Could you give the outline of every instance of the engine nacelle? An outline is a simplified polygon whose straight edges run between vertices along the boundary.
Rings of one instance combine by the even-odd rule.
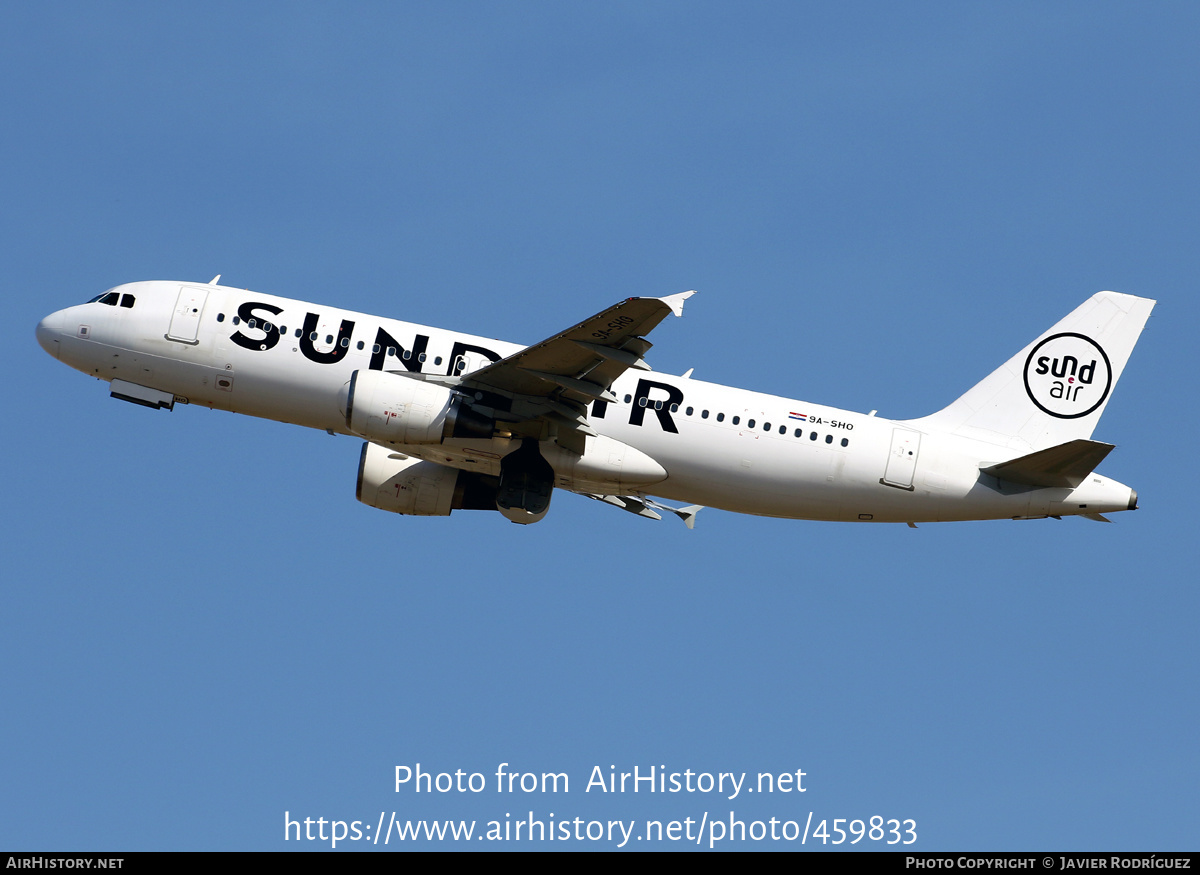
[[[460,395],[443,386],[381,371],[356,370],[342,393],[341,408],[350,430],[372,441],[403,444],[437,444],[450,437],[467,438],[491,438],[494,424],[491,420],[476,414]]]
[[[374,507],[400,514],[430,516],[448,516],[454,509],[475,509],[496,510],[498,479],[456,469],[410,457],[366,441],[360,457],[357,490],[357,500]]]

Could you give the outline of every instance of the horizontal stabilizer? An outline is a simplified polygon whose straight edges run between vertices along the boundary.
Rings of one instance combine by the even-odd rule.
[[[982,469],[985,473],[1009,482],[1039,487],[1060,487],[1075,488],[1098,466],[1115,446],[1110,444],[1084,439],[1077,439]]]

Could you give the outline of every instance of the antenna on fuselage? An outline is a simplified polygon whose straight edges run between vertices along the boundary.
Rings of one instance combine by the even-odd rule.
[[[210,281],[209,285],[213,285],[215,286],[218,282],[220,280],[221,276],[222,275],[218,274]]]

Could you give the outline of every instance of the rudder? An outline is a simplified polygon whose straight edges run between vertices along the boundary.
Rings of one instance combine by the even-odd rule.
[[[1019,450],[1037,451],[1073,440],[1090,439],[1156,301],[1106,290],[1094,295],[949,406],[936,413],[909,423],[919,429],[943,431]]]

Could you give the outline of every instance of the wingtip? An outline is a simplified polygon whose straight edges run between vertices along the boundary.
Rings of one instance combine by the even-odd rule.
[[[687,299],[696,294],[696,290],[691,290],[685,292],[659,298],[658,299],[669,306],[675,316],[682,316],[684,303]]]

